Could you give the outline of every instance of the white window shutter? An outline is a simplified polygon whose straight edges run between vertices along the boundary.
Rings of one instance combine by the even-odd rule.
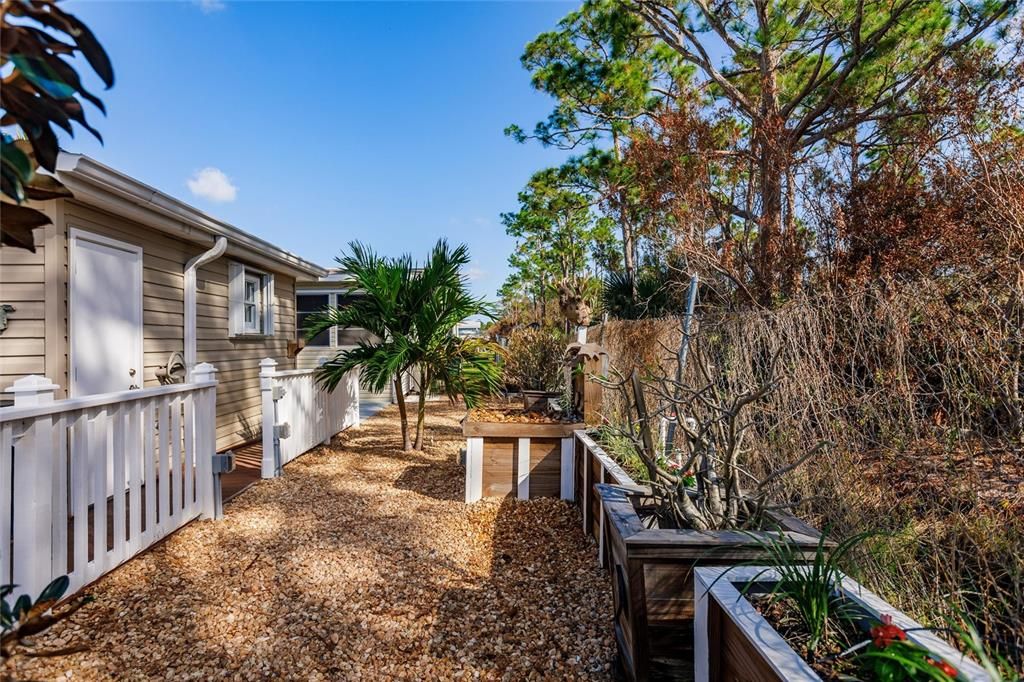
[[[244,312],[243,308],[244,290],[244,266],[235,262],[229,262],[229,335],[236,335],[244,333]]]
[[[265,275],[264,298],[264,313],[265,317],[263,327],[265,336],[274,336],[274,313],[275,307],[274,284],[274,275]]]

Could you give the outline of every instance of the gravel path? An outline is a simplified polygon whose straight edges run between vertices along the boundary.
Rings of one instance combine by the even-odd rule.
[[[576,510],[557,500],[484,502],[469,506],[462,503],[464,472],[458,463],[460,411],[432,405],[425,453],[400,453],[396,410],[391,408],[288,466],[284,478],[258,484],[228,504],[225,521],[193,523],[157,547],[109,574],[90,590],[96,600],[39,641],[43,647],[87,644],[87,652],[52,659],[17,657],[16,677],[38,679],[548,679],[608,679],[612,656],[610,587],[606,575],[596,567],[594,546],[582,538]]]

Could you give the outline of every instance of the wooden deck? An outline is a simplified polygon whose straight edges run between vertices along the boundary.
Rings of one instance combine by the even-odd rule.
[[[221,483],[222,495],[225,502],[236,496],[261,479],[262,444],[259,440],[248,444],[232,448],[235,455],[235,469],[230,473],[221,476]]]

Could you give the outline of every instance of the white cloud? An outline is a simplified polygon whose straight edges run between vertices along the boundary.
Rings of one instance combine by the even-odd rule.
[[[186,181],[191,192],[195,195],[216,202],[230,202],[235,200],[237,193],[237,188],[221,170],[213,167],[206,167],[194,173],[191,178]]]
[[[205,14],[211,14],[226,9],[226,4],[221,0],[193,0],[193,3],[199,6],[200,10]]]
[[[471,281],[477,281],[483,278],[487,274],[485,270],[471,263],[465,272],[465,276]]]

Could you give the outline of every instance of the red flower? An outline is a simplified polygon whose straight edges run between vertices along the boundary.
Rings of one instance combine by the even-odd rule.
[[[892,616],[888,614],[881,615],[881,625],[872,627],[870,632],[873,642],[878,649],[883,649],[889,644],[896,641],[905,641],[907,637],[905,632],[897,626],[892,624]]]
[[[959,672],[955,668],[945,661],[940,659],[928,659],[929,663],[947,675],[952,678],[956,678]]]

